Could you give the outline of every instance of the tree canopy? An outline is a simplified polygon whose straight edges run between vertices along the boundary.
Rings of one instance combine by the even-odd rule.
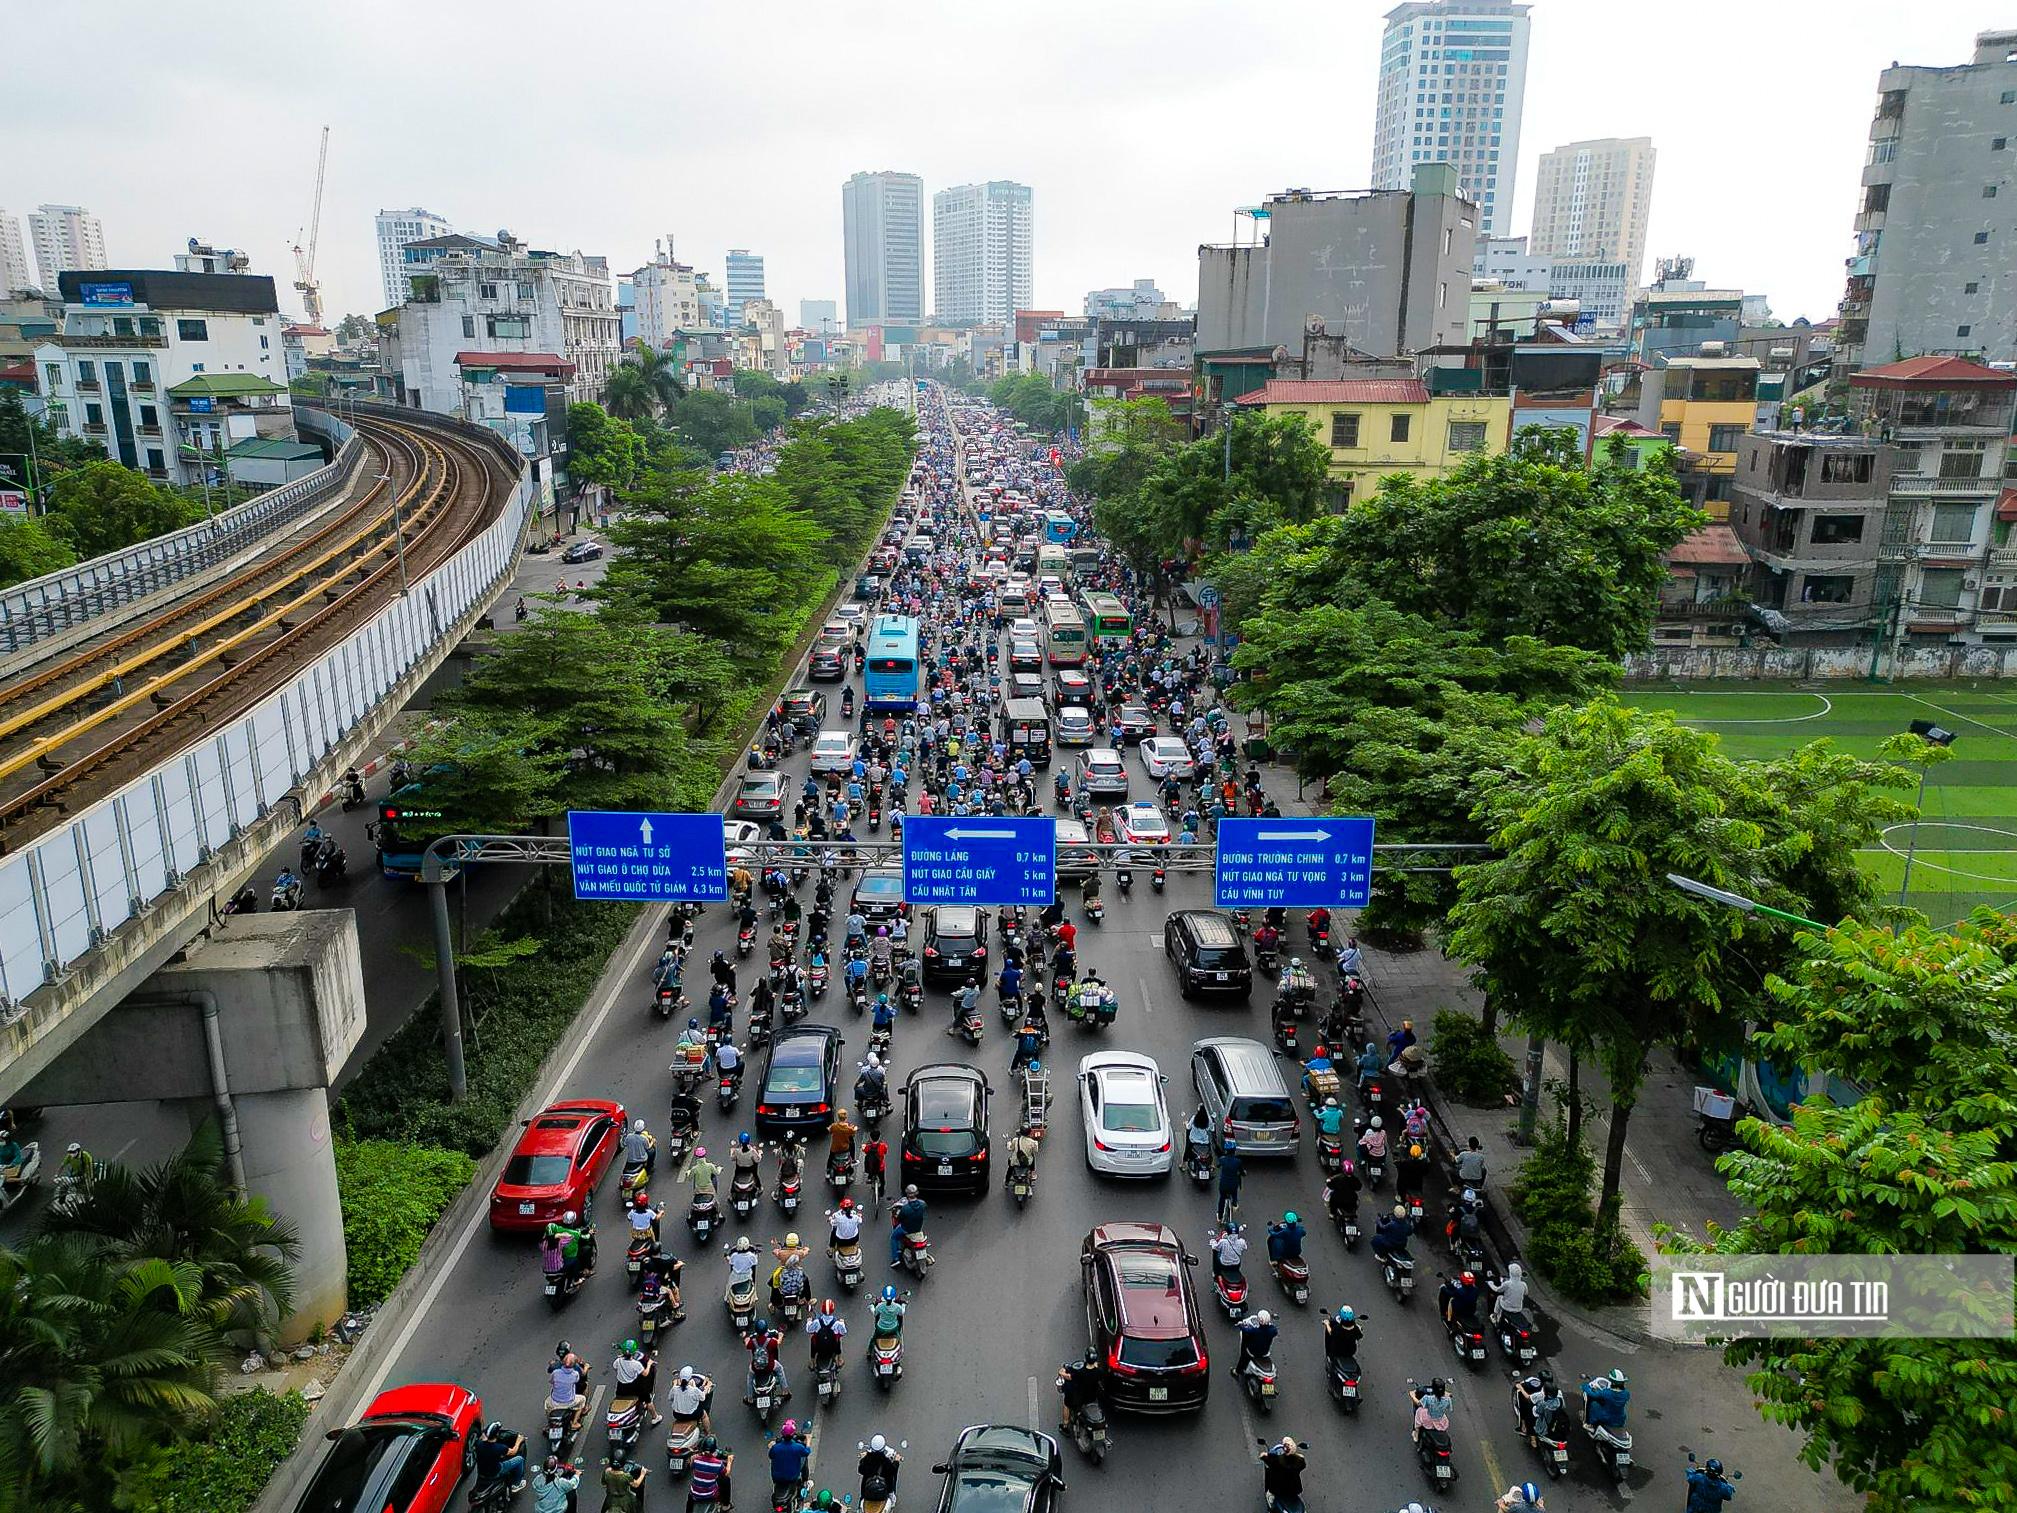
[[[56,476],[45,529],[84,561],[186,526],[202,518],[202,506],[180,498],[149,480],[144,474],[103,458]]]

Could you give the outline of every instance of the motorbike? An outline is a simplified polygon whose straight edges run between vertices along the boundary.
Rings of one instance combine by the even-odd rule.
[[[814,1364],[813,1371],[818,1405],[823,1408],[836,1401],[840,1395],[842,1359],[837,1354],[832,1359]]]
[[[867,980],[865,978],[851,983],[848,991],[849,1005],[851,1011],[857,1018],[866,1012],[869,1000]]]
[[[1341,1212],[1333,1212],[1333,1219],[1348,1251],[1355,1251],[1362,1235],[1356,1203],[1353,1206]]]
[[[542,1255],[543,1293],[550,1309],[557,1312],[569,1302],[585,1283],[585,1277],[581,1271],[568,1272],[564,1261]]]
[[[1213,1269],[1213,1284],[1215,1301],[1226,1312],[1228,1319],[1236,1322],[1246,1314],[1247,1284],[1243,1272],[1226,1273],[1215,1265]]]
[[[729,1197],[730,1207],[739,1219],[745,1219],[755,1211],[759,1204],[761,1196],[760,1183],[755,1171],[736,1171],[732,1180]]]
[[[32,1190],[38,1178],[40,1163],[39,1142],[31,1141],[21,1143],[21,1156],[14,1175],[0,1185],[0,1212],[8,1211]]]
[[[1255,970],[1268,976],[1279,976],[1279,957],[1277,947],[1257,947],[1255,955]]]
[[[1455,1356],[1473,1370],[1482,1369],[1488,1358],[1484,1333],[1475,1324],[1456,1319],[1445,1319],[1445,1328]]]
[[[676,1104],[668,1117],[666,1132],[661,1144],[661,1150],[670,1166],[676,1166],[683,1162],[694,1138],[697,1116],[683,1104]]]
[[[1299,1026],[1297,1021],[1278,1012],[1273,1019],[1274,1040],[1281,1052],[1292,1060],[1299,1060]]]
[[[310,871],[313,880],[320,888],[332,887],[344,881],[347,875],[347,854],[342,847],[331,843],[326,843],[319,850],[312,863]]]
[[[795,1213],[802,1202],[802,1174],[795,1172],[788,1176],[781,1174],[773,1189],[773,1199],[787,1216]]]
[[[1393,1294],[1398,1302],[1405,1304],[1412,1295],[1415,1285],[1415,1262],[1407,1250],[1394,1250],[1387,1253],[1380,1261],[1383,1282]]]
[[[747,958],[752,952],[754,947],[755,929],[753,925],[739,926],[737,939],[736,952],[738,958]]]
[[[1010,1169],[1007,1179],[1007,1187],[1010,1195],[1019,1209],[1025,1205],[1033,1194],[1034,1182],[1034,1166],[1013,1165]]]
[[[872,1335],[868,1359],[878,1385],[887,1390],[903,1375],[901,1334],[884,1336],[877,1330]]]
[[[733,1110],[738,1098],[743,1075],[742,1067],[739,1062],[735,1069],[720,1073],[717,1090],[717,1105],[719,1110],[725,1113]]]
[[[795,1023],[805,1018],[809,1011],[809,1005],[801,989],[795,983],[786,987],[778,1000],[780,1011],[787,1023]]]
[[[634,1447],[641,1433],[645,1418],[644,1405],[640,1399],[632,1397],[617,1397],[612,1400],[606,1412],[605,1427],[611,1449],[620,1447],[627,1453]]]
[[[685,1219],[697,1242],[706,1242],[720,1222],[718,1202],[712,1193],[694,1195]]]
[[[1097,1030],[1109,1027],[1114,1023],[1117,1015],[1117,996],[1109,986],[1089,986],[1082,991],[1075,1007],[1069,1011],[1071,1016],[1085,1028]]]
[[[302,889],[298,879],[294,879],[284,884],[276,882],[269,899],[269,908],[276,912],[297,910],[301,907]]]
[[[879,1125],[893,1110],[886,1086],[880,1091],[865,1091],[858,1086],[856,1092],[856,1099],[861,1119],[872,1129]]]
[[[1299,1306],[1307,1305],[1310,1288],[1310,1269],[1306,1260],[1299,1257],[1276,1260],[1271,1262],[1273,1273],[1287,1296]]]
[[[1153,890],[1158,893],[1163,892],[1166,886],[1167,877],[1166,868],[1159,862],[1152,867],[1150,880]]]
[[[1492,1326],[1501,1353],[1517,1367],[1525,1367],[1537,1358],[1538,1352],[1534,1342],[1534,1330],[1528,1315],[1522,1310],[1503,1310]]]
[[[656,1243],[648,1233],[634,1235],[626,1249],[626,1274],[631,1289],[641,1286],[644,1263],[652,1257],[657,1248]]]
[[[1213,1166],[1209,1146],[1197,1145],[1187,1145],[1185,1168],[1196,1187],[1203,1188],[1209,1186],[1213,1178]]]
[[[1319,1131],[1316,1144],[1317,1159],[1320,1169],[1328,1174],[1334,1174],[1340,1170],[1344,1157],[1343,1133],[1332,1135]]]
[[[839,1242],[832,1247],[832,1261],[837,1284],[845,1290],[851,1292],[859,1286],[862,1280],[864,1264],[861,1245],[858,1239],[853,1241]]]
[[[684,1476],[699,1448],[701,1428],[699,1419],[673,1416],[666,1443],[670,1474],[675,1479]]]
[[[1085,915],[1089,922],[1095,925],[1099,925],[1103,923],[1105,911],[1103,901],[1096,895],[1085,902],[1084,909]]]
[[[782,1397],[775,1371],[771,1369],[755,1381],[752,1406],[760,1424],[767,1428],[781,1405]]]
[[[753,1052],[768,1046],[772,1042],[774,1035],[773,1019],[769,1013],[753,1010],[747,1026],[746,1037],[747,1049]]]
[[[1747,1102],[1739,1100],[1712,1087],[1698,1085],[1693,1089],[1692,1100],[1697,1119],[1696,1138],[1703,1150],[1712,1153],[1722,1152],[1736,1144],[1735,1127],[1740,1120],[1752,1116],[1753,1111]]]
[[[1327,1384],[1330,1395],[1347,1415],[1356,1415],[1360,1404],[1362,1373],[1358,1360],[1352,1356],[1327,1358]]]
[[[1587,1416],[1588,1394],[1585,1389],[1585,1415],[1580,1419],[1584,1432],[1595,1448],[1600,1461],[1616,1483],[1621,1484],[1626,1480],[1632,1465],[1633,1436],[1623,1427],[1614,1428],[1591,1423]]]
[[[671,1019],[677,1014],[691,1010],[690,998],[679,992],[677,980],[668,980],[660,985],[655,991],[653,1006],[654,1011],[662,1021]]]
[[[1279,1389],[1277,1372],[1270,1355],[1245,1359],[1240,1368],[1241,1388],[1262,1413],[1270,1413]]]
[[[1418,1463],[1426,1476],[1439,1488],[1447,1488],[1453,1485],[1457,1475],[1452,1452],[1452,1440],[1448,1431],[1425,1426],[1418,1434],[1415,1447]]]
[[[674,1323],[683,1322],[683,1310],[675,1306],[673,1289],[663,1286],[655,1291],[640,1296],[637,1302],[639,1339],[648,1347]]]
[[[1558,1479],[1567,1473],[1569,1466],[1569,1446],[1561,1409],[1537,1409],[1530,1443],[1550,1478]],[[1516,1422],[1520,1411],[1517,1387],[1513,1395]]]
[[[915,1233],[904,1235],[901,1246],[901,1263],[904,1270],[914,1278],[921,1281],[935,1261],[930,1249],[928,1236],[923,1230]]]
[[[801,1274],[795,1281],[796,1290],[780,1294],[777,1308],[786,1325],[797,1327],[805,1322],[809,1304],[809,1285]]]
[[[755,1318],[757,1291],[755,1279],[751,1278],[744,1280],[731,1279],[725,1289],[724,1302],[734,1330],[740,1335],[748,1332]]]
[[[1081,1408],[1073,1415],[1072,1432],[1076,1447],[1096,1465],[1103,1462],[1111,1443],[1111,1431],[1102,1405],[1095,1399]]]
[[[1024,994],[1018,991],[1011,993],[998,995],[998,1009],[1005,1027],[1012,1032],[1022,1024],[1025,1010]]]
[[[342,795],[341,808],[343,812],[348,813],[364,806],[367,801],[365,789],[361,776],[354,772],[346,773],[342,783]]]
[[[809,967],[807,973],[808,988],[811,998],[816,999],[823,998],[829,986],[830,974],[829,968],[823,961]]]
[[[564,1461],[568,1459],[577,1430],[574,1421],[575,1407],[548,1407],[545,1432],[549,1453],[558,1456]]]
[[[985,1026],[981,1010],[977,1004],[973,1007],[963,1011],[957,1027],[959,1036],[971,1047],[977,1047],[983,1038]]]
[[[855,1157],[852,1152],[830,1154],[826,1169],[826,1175],[831,1191],[837,1195],[844,1193],[852,1184],[856,1167]]]

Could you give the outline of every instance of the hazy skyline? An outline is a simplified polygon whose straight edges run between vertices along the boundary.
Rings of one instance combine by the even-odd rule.
[[[165,267],[190,236],[243,249],[293,304],[291,244],[309,215],[319,128],[332,126],[318,271],[329,317],[379,308],[374,213],[419,204],[472,232],[510,231],[535,246],[605,255],[615,276],[649,259],[654,238],[673,233],[680,258],[721,278],[730,245],[764,255],[769,293],[788,311],[801,299],[843,299],[840,187],[857,169],[917,172],[926,188],[1010,178],[1034,189],[1036,305],[1076,312],[1086,291],[1152,277],[1174,300],[1195,298],[1197,243],[1230,238],[1236,209],[1284,187],[1362,190],[1370,178],[1375,74],[1386,3],[1281,1],[1262,7],[1174,0],[1156,7],[1033,0],[1008,12],[935,3],[772,4],[759,34],[747,4],[539,6],[499,0],[476,14],[457,6],[275,6],[214,18],[109,0],[78,0],[13,55],[0,206],[23,219],[40,202],[79,203],[101,217],[113,266]],[[1628,0],[1536,0],[1513,233],[1528,231],[1538,155],[1576,138],[1650,135],[1658,152],[1647,258],[1693,255],[1698,278],[1768,296],[1778,317],[1828,318],[1839,298],[1879,71],[1893,62],[1950,66],[1967,61],[1975,32],[2017,21],[2009,0],[1946,0],[1924,12],[1863,0],[1767,5],[1708,0],[1683,12]]]

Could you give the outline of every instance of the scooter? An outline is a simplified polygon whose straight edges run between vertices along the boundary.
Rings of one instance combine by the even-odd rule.
[[[640,1399],[631,1397],[619,1397],[612,1400],[606,1412],[605,1425],[609,1443],[612,1449],[620,1447],[628,1453],[635,1445],[641,1433],[645,1418],[644,1406]]]
[[[1362,1236],[1357,1207],[1355,1206],[1341,1213],[1333,1211],[1333,1219],[1348,1251],[1354,1251]]]
[[[753,924],[739,927],[737,940],[736,951],[738,958],[746,958],[753,952],[755,932]]]
[[[1074,1441],[1079,1451],[1097,1465],[1103,1462],[1111,1443],[1111,1431],[1102,1405],[1096,1399],[1080,1408],[1073,1416],[1072,1431]]]
[[[1587,1418],[1588,1395],[1585,1389],[1585,1414],[1581,1421],[1585,1433],[1595,1447],[1600,1461],[1616,1483],[1621,1484],[1626,1480],[1633,1462],[1633,1437],[1627,1429],[1593,1424]]]
[[[829,967],[824,963],[817,963],[808,968],[807,972],[810,996],[814,999],[824,998],[829,982]]]
[[[731,1208],[739,1219],[745,1219],[755,1212],[761,1197],[760,1183],[754,1171],[738,1171],[732,1180],[729,1198]]]
[[[20,1160],[12,1176],[0,1185],[0,1212],[8,1211],[31,1191],[38,1178],[40,1163],[39,1141],[22,1142]]]
[[[755,1280],[751,1278],[739,1281],[732,1278],[725,1289],[724,1302],[734,1330],[740,1335],[748,1332],[755,1318],[757,1291]]]
[[[1356,1415],[1360,1405],[1362,1373],[1358,1360],[1354,1357],[1327,1358],[1327,1384],[1330,1395],[1347,1415]]]
[[[1226,1273],[1215,1265],[1213,1271],[1214,1298],[1230,1320],[1236,1322],[1246,1314],[1247,1282],[1242,1272]]]
[[[1247,1358],[1240,1368],[1241,1388],[1262,1413],[1269,1413],[1279,1392],[1277,1372],[1270,1356]]]
[[[575,1422],[576,1408],[571,1405],[567,1407],[549,1407],[547,1411],[546,1436],[549,1453],[558,1457],[564,1462],[568,1459],[579,1427]]]
[[[558,1312],[580,1291],[585,1282],[584,1274],[578,1269],[570,1273],[561,1259],[542,1256],[543,1293],[551,1311]]]
[[[837,1283],[842,1289],[851,1292],[858,1288],[863,1278],[863,1259],[861,1246],[858,1239],[853,1241],[837,1242],[832,1249],[832,1262]]]
[[[1025,1006],[1024,995],[1018,991],[1004,995],[998,995],[998,1009],[1005,1027],[1012,1032],[1019,1027],[1023,1020]]]
[[[718,1202],[712,1193],[694,1195],[686,1216],[686,1221],[697,1242],[706,1242],[719,1223],[719,1213]]]
[[[885,1336],[878,1332],[872,1336],[868,1360],[878,1385],[887,1390],[903,1375],[901,1334]]]
[[[656,1252],[657,1244],[648,1233],[634,1234],[626,1252],[626,1274],[630,1288],[635,1289],[641,1286],[644,1263]]]
[[[1570,1461],[1568,1439],[1563,1424],[1563,1413],[1558,1408],[1542,1412],[1537,1410],[1530,1442],[1544,1469],[1551,1478],[1558,1479],[1567,1473]],[[1517,1423],[1520,1411],[1517,1388],[1514,1393],[1514,1409]]]
[[[1105,911],[1103,901],[1096,895],[1085,902],[1084,911],[1089,922],[1095,925],[1103,924]]]
[[[284,884],[276,882],[269,899],[269,908],[277,912],[298,910],[301,906],[302,896],[302,888],[298,878]]]
[[[1209,1186],[1213,1178],[1213,1166],[1209,1146],[1187,1145],[1185,1168],[1196,1187],[1203,1188]]]
[[[720,1074],[717,1091],[717,1104],[720,1111],[725,1113],[733,1110],[738,1099],[742,1078],[742,1068],[740,1063],[732,1070]]]
[[[930,1249],[928,1236],[923,1230],[915,1233],[906,1233],[902,1239],[900,1257],[903,1269],[914,1278],[921,1282],[936,1260]]]
[[[1306,1305],[1309,1299],[1310,1269],[1306,1260],[1300,1257],[1278,1259],[1271,1263],[1274,1274],[1286,1295],[1298,1306]]]
[[[1444,1319],[1446,1331],[1456,1358],[1474,1370],[1481,1370],[1488,1358],[1484,1333],[1473,1324],[1467,1324],[1460,1320]]]
[[[1415,1262],[1407,1250],[1394,1250],[1386,1253],[1380,1262],[1383,1281],[1398,1302],[1405,1304],[1412,1295],[1415,1287]]]
[[[779,1389],[775,1370],[768,1372],[754,1383],[752,1408],[762,1426],[768,1427],[782,1402],[782,1394]]]
[[[1448,1431],[1424,1426],[1417,1435],[1415,1445],[1418,1464],[1436,1487],[1447,1488],[1453,1485],[1457,1475],[1452,1452],[1452,1440]]]
[[[332,887],[344,881],[347,875],[347,854],[340,845],[324,845],[318,852],[312,866],[312,877],[317,886],[325,888]]]
[[[669,979],[655,990],[653,1010],[662,1021],[669,1020],[677,1014],[691,1010],[690,999],[679,991],[678,982]]]
[[[701,1435],[699,1418],[672,1417],[666,1444],[670,1476],[676,1479],[685,1475],[698,1449]]]
[[[1334,1174],[1340,1170],[1344,1157],[1343,1133],[1332,1135],[1319,1131],[1316,1144],[1317,1158],[1320,1169],[1328,1174]]]
[[[1503,1310],[1493,1325],[1493,1331],[1502,1354],[1517,1367],[1523,1367],[1537,1358],[1538,1352],[1534,1342],[1534,1333],[1531,1321],[1523,1310]]]
[[[978,1047],[985,1033],[985,1022],[978,1004],[973,1007],[963,1011],[957,1026],[958,1035],[971,1047]]]
[[[823,1408],[837,1401],[841,1388],[842,1358],[838,1354],[830,1360],[814,1364],[813,1371],[818,1405]]]
[[[789,1216],[798,1210],[802,1200],[802,1174],[795,1173],[787,1177],[781,1174],[773,1189],[772,1196],[782,1212]]]
[[[1007,1178],[1007,1188],[1011,1197],[1019,1209],[1026,1205],[1033,1193],[1034,1185],[1034,1166],[1012,1165]]]
[[[836,1195],[844,1193],[851,1186],[855,1172],[855,1159],[852,1153],[844,1151],[829,1156],[826,1173],[830,1189]]]

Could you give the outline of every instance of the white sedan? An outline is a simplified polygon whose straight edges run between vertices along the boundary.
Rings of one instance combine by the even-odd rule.
[[[763,837],[763,827],[753,821],[729,819],[724,821],[724,833],[727,865],[732,869],[738,866],[749,866],[754,869],[754,853],[748,848]]]
[[[1123,842],[1132,845],[1167,845],[1171,839],[1169,822],[1160,809],[1153,801],[1141,800],[1128,805],[1117,812]]]
[[[1181,780],[1188,780],[1194,776],[1195,765],[1191,754],[1181,739],[1174,736],[1154,736],[1142,741],[1138,749],[1144,768],[1151,779],[1158,781],[1173,776]]]
[[[1078,1080],[1087,1164],[1093,1171],[1115,1176],[1166,1177],[1174,1167],[1173,1135],[1163,1090],[1166,1081],[1152,1057],[1125,1051],[1100,1051],[1085,1056],[1080,1062]]]
[[[856,742],[846,731],[823,731],[816,737],[812,750],[810,766],[811,773],[845,773],[851,770],[856,754]]]

